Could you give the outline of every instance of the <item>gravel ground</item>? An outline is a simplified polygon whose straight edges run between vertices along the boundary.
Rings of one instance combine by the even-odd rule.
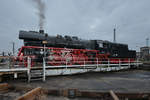
[[[78,75],[62,76],[58,76],[48,77],[46,78],[46,82],[42,82],[42,80],[36,81],[32,81],[31,83],[27,83],[27,81],[23,80],[8,80],[7,82],[13,85],[17,85],[31,87],[40,87],[52,89],[61,89],[72,88],[76,88],[82,90],[86,90],[103,91],[107,91],[112,90],[116,92],[150,92],[150,71],[138,70],[131,70],[129,71],[114,72],[100,73],[87,73]]]
[[[0,95],[0,100],[14,100],[19,97],[23,95],[24,94],[26,93],[23,91],[10,91],[2,92],[1,90]]]
[[[128,71],[113,72],[101,73],[88,73],[75,75],[63,76],[56,76],[48,77],[46,78],[46,82],[42,82],[41,80],[37,81],[33,81],[29,83],[26,82],[28,81],[24,79],[20,79],[12,80],[14,79],[8,80],[4,80],[4,82],[6,82],[10,84],[18,86],[35,87],[40,87],[48,89],[59,89],[76,88],[80,90],[99,91],[107,92],[111,90],[115,91],[116,92],[150,92],[150,71],[142,70],[130,70]],[[0,93],[0,96],[1,100],[11,100],[21,95],[22,93],[21,94],[16,92],[9,92],[7,93]],[[55,100],[97,100],[99,99],[82,98],[78,98],[72,99],[64,97],[50,96],[51,95],[47,96],[42,100],[50,100],[48,99]]]

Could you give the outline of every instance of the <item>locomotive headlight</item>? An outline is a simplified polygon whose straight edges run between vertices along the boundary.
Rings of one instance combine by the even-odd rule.
[[[43,55],[44,53],[43,49],[41,49],[40,54]]]

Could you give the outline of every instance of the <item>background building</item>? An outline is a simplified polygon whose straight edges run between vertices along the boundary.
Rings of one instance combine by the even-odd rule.
[[[146,46],[145,47],[141,47],[140,50],[140,58],[143,60],[150,60],[150,47]]]

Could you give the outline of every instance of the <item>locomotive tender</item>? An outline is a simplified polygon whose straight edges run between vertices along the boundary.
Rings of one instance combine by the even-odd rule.
[[[73,64],[77,63],[80,59],[80,62],[82,59],[80,58],[82,58],[87,61],[94,59],[93,61],[95,61],[95,59],[97,59],[101,61],[105,61],[108,59],[113,60],[111,61],[116,61],[117,64],[118,62],[119,61],[115,59],[118,58],[125,62],[126,60],[127,62],[129,58],[132,62],[136,57],[136,51],[128,49],[128,45],[126,44],[115,43],[107,41],[99,40],[84,40],[74,36],[73,37],[69,36],[64,36],[64,37],[60,35],[54,36],[48,36],[48,34],[44,33],[44,30],[40,30],[39,32],[33,31],[20,31],[19,34],[19,39],[23,39],[24,41],[24,45],[20,50],[18,56],[33,56],[38,58],[42,58],[43,56],[43,54],[41,53],[44,47],[43,46],[47,47],[46,48],[46,54],[45,56],[50,58],[50,64],[53,65],[60,65],[54,62],[59,61],[68,61],[68,63]],[[43,41],[45,41],[48,43],[44,44],[43,45]],[[36,60],[39,61],[41,60]]]

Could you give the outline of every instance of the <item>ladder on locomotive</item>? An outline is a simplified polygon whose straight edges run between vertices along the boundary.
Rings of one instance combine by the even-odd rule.
[[[37,68],[32,68],[31,65],[31,58],[28,58],[28,70],[29,68],[28,73],[28,82],[34,81],[37,80],[41,80],[45,81],[45,66]]]

